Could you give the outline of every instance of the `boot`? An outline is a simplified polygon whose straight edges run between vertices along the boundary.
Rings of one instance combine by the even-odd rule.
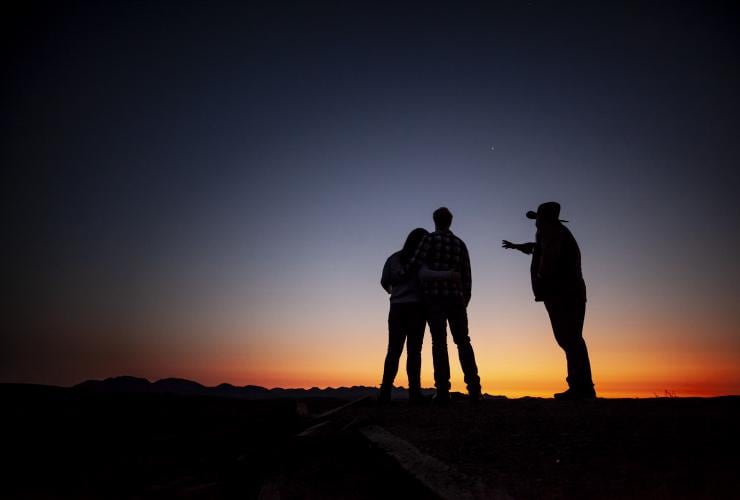
[[[382,385],[381,386],[378,393],[377,400],[378,404],[385,404],[390,403],[391,399],[391,387]]]
[[[425,400],[420,388],[409,388],[409,403],[415,405],[422,404]]]
[[[432,400],[435,405],[442,406],[448,406],[450,402],[450,396],[449,391],[442,391],[438,390],[433,397]]]
[[[595,391],[592,387],[580,388],[570,387],[569,389],[563,392],[554,394],[554,398],[558,400],[569,400],[573,401],[576,400],[580,401],[589,400],[596,400],[596,395]]]

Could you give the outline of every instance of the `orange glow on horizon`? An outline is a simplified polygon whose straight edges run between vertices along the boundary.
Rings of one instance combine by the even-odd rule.
[[[99,336],[71,327],[58,331],[83,332],[56,336],[58,341],[46,344],[54,360],[75,359],[74,367],[85,366],[63,381],[69,385],[91,378],[132,375],[154,380],[167,377],[187,378],[212,387],[221,383],[290,388],[361,386],[378,386],[381,378],[387,339],[384,311],[369,311],[364,326],[353,328],[349,335],[341,320],[325,329],[310,324],[298,333],[287,327],[261,328],[259,332],[238,325],[180,328],[184,341],[177,344],[155,343],[149,340],[159,338],[160,331],[139,328],[141,340],[131,344],[97,344]],[[630,317],[623,320],[613,318],[594,307],[587,315],[584,333],[589,349],[597,393],[603,397],[708,396],[740,394],[740,368],[737,363],[740,342],[732,324],[704,321],[700,331],[695,323]],[[493,395],[547,397],[565,389],[565,357],[553,338],[544,309],[532,303],[529,315],[519,311],[496,315],[474,308],[471,312],[471,334],[484,392]],[[455,346],[450,338],[448,342],[452,390],[466,392]],[[422,386],[433,388],[431,344],[427,330],[422,355]],[[68,346],[84,341],[90,346],[90,358],[82,358]],[[395,386],[407,386],[404,353],[400,360]],[[696,332],[716,332],[718,340],[712,342],[710,337]],[[111,338],[126,339],[132,337],[122,331]],[[30,377],[22,382],[37,382]]]
[[[650,397],[672,395],[687,397],[705,397],[740,394],[740,377],[736,366],[729,353],[725,356],[701,356],[692,351],[655,352],[651,351],[615,352],[595,341],[589,342],[595,383],[598,394],[603,397]],[[307,356],[299,350],[285,350],[281,363],[257,363],[252,356],[220,359],[219,363],[207,363],[181,371],[183,378],[192,378],[207,385],[216,385],[225,381],[237,385],[257,385],[269,388],[320,388],[348,386],[377,386],[381,378],[385,345],[379,343],[361,352],[339,348],[335,353],[326,353],[322,356]],[[565,389],[565,357],[552,340],[551,344],[524,345],[504,353],[486,350],[484,341],[479,343],[478,362],[484,392],[492,395],[546,397]],[[452,390],[465,392],[455,346],[451,342],[449,348]],[[433,377],[430,346],[425,346],[422,357],[422,386],[433,387]],[[405,354],[401,358],[395,385],[406,387]]]

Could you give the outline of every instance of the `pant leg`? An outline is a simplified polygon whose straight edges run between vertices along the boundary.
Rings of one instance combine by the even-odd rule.
[[[421,303],[409,303],[407,306],[407,313],[404,321],[407,340],[407,363],[406,367],[409,385],[409,390],[417,390],[421,388],[420,374],[421,370],[421,357],[424,332],[426,325],[426,317],[424,305]]]
[[[382,387],[389,389],[392,385],[398,370],[399,360],[402,352],[406,334],[405,334],[403,322],[403,312],[401,304],[391,304],[388,319],[388,342],[387,353],[385,358],[382,382]]]
[[[469,333],[467,312],[464,304],[451,303],[448,307],[448,319],[453,340],[457,346],[458,354],[461,365],[464,375],[464,379],[469,393],[480,393],[481,389],[479,376],[473,348],[470,340]]]
[[[435,388],[440,392],[448,392],[450,388],[450,372],[447,348],[447,331],[446,327],[447,321],[446,312],[442,304],[437,301],[427,303],[427,319],[432,341],[432,348],[434,371]]]
[[[549,315],[555,338],[558,344],[564,351],[566,355],[568,374],[567,381],[570,388],[581,389],[589,390],[593,389],[593,384],[590,363],[587,348],[582,332],[585,315],[585,302],[575,300],[573,301],[546,301],[545,305]]]

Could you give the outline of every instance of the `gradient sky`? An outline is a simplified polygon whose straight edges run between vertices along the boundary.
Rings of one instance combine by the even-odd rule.
[[[0,162],[3,166],[3,306],[0,381],[70,385],[86,379],[128,374],[156,379],[175,375],[214,385],[223,382],[291,387],[378,385],[386,346],[388,298],[378,283],[383,263],[415,226],[432,227],[431,212],[444,204],[454,213],[453,231],[466,241],[473,261],[473,295],[468,314],[484,390],[495,395],[547,395],[564,387],[565,359],[552,336],[545,308],[531,298],[527,256],[500,248],[500,240],[532,241],[535,227],[523,214],[544,201],[557,200],[581,248],[589,297],[584,334],[590,350],[597,391],[606,396],[740,394],[740,234],[740,144],[740,17],[734,3],[510,1],[477,3],[281,2],[21,2],[4,14]],[[456,351],[450,340],[453,390],[464,388]],[[422,384],[432,386],[430,340],[426,335]],[[407,383],[403,368],[396,383]]]

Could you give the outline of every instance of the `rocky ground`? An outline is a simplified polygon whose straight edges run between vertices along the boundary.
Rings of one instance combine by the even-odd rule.
[[[441,495],[513,498],[740,498],[739,454],[740,398],[607,400],[576,404],[544,399],[490,399],[474,405],[459,399],[444,409],[431,405],[413,406],[402,400],[381,407],[367,399],[332,413],[324,413],[347,402],[328,399],[253,401],[215,397],[138,394],[87,394],[60,388],[0,384],[4,409],[0,429],[5,459],[2,498],[374,498],[437,498]],[[399,455],[372,437],[378,432],[406,450]]]
[[[480,478],[491,487],[517,498],[740,498],[740,488],[738,448],[740,444],[740,398],[695,399],[663,398],[636,400],[625,399],[601,400],[585,403],[563,402],[545,399],[489,400],[473,406],[461,400],[447,408],[429,408],[395,404],[386,407],[357,409],[394,434],[404,438],[424,452],[452,465],[472,478]]]

